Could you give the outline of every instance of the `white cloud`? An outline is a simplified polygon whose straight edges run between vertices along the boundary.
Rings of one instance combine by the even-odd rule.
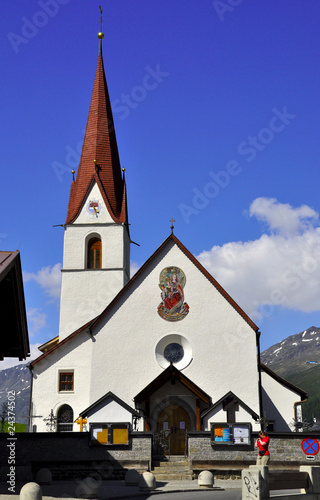
[[[37,273],[32,273],[24,272],[23,275],[24,283],[32,280],[39,284],[43,288],[45,292],[52,300],[56,300],[60,298],[61,286],[61,265],[62,264],[58,263],[53,266],[49,266],[41,268]]]
[[[132,278],[134,274],[138,271],[141,266],[139,265],[135,262],[131,260],[130,261],[130,277]]]
[[[46,326],[46,321],[47,315],[40,310],[36,308],[30,308],[27,310],[27,314],[29,329],[29,335],[31,336],[34,334],[30,333],[30,329],[31,330],[36,332],[45,326]]]
[[[307,312],[320,310],[319,296],[320,292],[320,227],[316,226],[318,215],[312,208],[305,206],[298,208],[294,208],[287,204],[283,204],[274,199],[258,198],[251,205],[249,214],[267,223],[272,234],[264,234],[257,240],[246,242],[231,242],[220,247],[214,246],[211,250],[202,252],[197,258],[256,323],[271,307],[280,307]]]
[[[285,236],[295,235],[299,232],[303,232],[307,229],[311,227],[314,222],[318,219],[318,214],[313,209],[306,205],[294,209],[291,205],[279,203],[276,199],[264,198],[261,197],[254,200],[251,205],[249,211],[250,216],[254,216],[259,220],[266,222],[270,230]]]
[[[27,357],[26,360],[20,361],[16,358],[4,358],[4,360],[0,362],[0,370],[2,370],[19,365],[24,365],[30,362],[35,359],[41,355],[41,353],[38,349],[38,348],[41,344],[40,343],[30,344],[30,357]]]

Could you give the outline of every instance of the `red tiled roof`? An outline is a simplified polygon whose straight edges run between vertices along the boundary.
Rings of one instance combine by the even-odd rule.
[[[103,199],[111,216],[114,221],[123,223],[127,222],[126,213],[126,202],[124,198],[125,184],[121,174],[121,170],[112,112],[104,69],[102,54],[100,50],[86,129],[76,180],[72,182],[70,193],[66,224],[70,224],[76,220],[95,181],[98,185]]]
[[[255,332],[258,332],[258,327],[246,314],[241,308],[222,287],[200,263],[186,248],[175,235],[171,234],[169,236],[149,258],[130,280],[121,290],[106,308],[97,316],[64,339],[64,340],[35,360],[30,364],[33,365],[48,355],[63,344],[69,341],[74,337],[87,329],[92,330],[118,302],[121,298],[130,288],[148,266],[151,261],[163,250],[168,243],[172,242],[176,244],[181,250],[194,264],[210,282],[225,298],[235,310],[236,310]]]

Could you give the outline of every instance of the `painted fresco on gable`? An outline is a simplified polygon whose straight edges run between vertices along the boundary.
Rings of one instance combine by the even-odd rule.
[[[184,294],[183,289],[186,282],[186,277],[183,271],[179,268],[175,266],[165,268],[161,271],[159,279],[159,286],[161,290],[161,295],[162,301],[158,308],[158,314],[164,319],[168,321],[179,321],[186,317],[189,311],[189,305],[184,300]]]
[[[90,200],[87,205],[87,211],[90,212],[88,213],[97,217],[100,213],[101,209],[99,201],[95,199],[90,199]]]

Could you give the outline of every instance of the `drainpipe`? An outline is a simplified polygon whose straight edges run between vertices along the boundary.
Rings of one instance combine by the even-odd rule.
[[[32,419],[32,400],[33,382],[33,368],[31,364],[29,364],[27,365],[30,372],[31,377],[30,386],[29,408],[28,415],[29,415],[28,420],[28,431],[30,434],[32,427],[33,424]]]
[[[308,401],[308,396],[306,399],[295,402],[294,402],[293,406],[294,410],[294,416],[295,428],[295,432],[302,432],[302,427],[300,431],[298,428],[298,419],[297,410],[297,406],[302,404]]]
[[[259,401],[260,422],[262,429],[263,415],[264,415],[263,410],[262,390],[261,371],[261,365],[260,344],[260,339],[261,331],[260,333],[257,329],[256,334],[257,355],[258,371],[258,381]]]

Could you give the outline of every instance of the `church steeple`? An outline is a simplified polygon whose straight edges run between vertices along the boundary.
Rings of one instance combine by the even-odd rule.
[[[87,124],[76,180],[72,182],[70,194],[66,224],[72,224],[77,218],[83,206],[94,183],[98,185],[102,198],[111,217],[114,222],[127,223],[126,190],[125,182],[122,177],[114,124],[104,68],[102,53],[102,42],[103,34],[99,32],[99,54]]]
[[[130,236],[129,232],[125,175],[121,170],[113,118],[102,58],[102,42],[103,34],[99,33],[100,44],[97,68],[93,88],[87,124],[77,176],[72,180],[64,238],[64,246],[61,290],[59,339],[61,340],[99,314],[130,279]]]

